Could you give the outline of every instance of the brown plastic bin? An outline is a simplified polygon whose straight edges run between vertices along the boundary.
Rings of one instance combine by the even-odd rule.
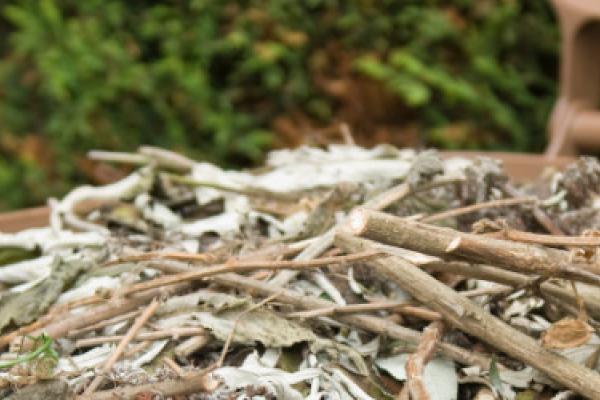
[[[582,151],[591,152],[600,152],[600,0],[552,0],[559,21],[561,32],[561,50],[559,95],[549,122],[550,144],[547,149],[547,155],[551,157],[561,154],[566,155],[576,154]]]

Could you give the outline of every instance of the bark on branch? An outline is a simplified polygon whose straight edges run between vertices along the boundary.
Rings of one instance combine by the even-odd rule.
[[[381,242],[433,255],[445,257],[458,256],[476,262],[488,263],[518,272],[549,277],[559,277],[589,283],[600,287],[600,265],[594,264],[572,263],[568,252],[562,250],[492,238],[462,232],[447,228],[443,228],[409,220],[383,213],[360,208],[351,214],[348,226],[351,233]]]

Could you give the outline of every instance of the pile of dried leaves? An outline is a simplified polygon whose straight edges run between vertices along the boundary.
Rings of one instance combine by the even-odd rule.
[[[514,187],[495,159],[440,159],[436,152],[404,150],[382,145],[369,150],[342,144],[325,149],[303,148],[271,152],[263,169],[246,172],[228,171],[157,148],[143,148],[136,154],[93,152],[91,158],[140,166],[129,177],[104,187],[78,187],[61,200],[52,201],[49,227],[0,235],[0,329],[2,398],[159,399],[433,399],[565,399],[579,395],[600,399],[600,376],[597,372],[600,349],[600,263],[597,259],[600,221],[600,164],[594,159],[581,159],[563,172],[550,172],[526,187]]]

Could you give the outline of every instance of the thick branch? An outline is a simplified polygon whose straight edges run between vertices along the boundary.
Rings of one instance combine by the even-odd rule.
[[[381,242],[437,256],[456,255],[475,262],[488,263],[522,273],[572,279],[600,286],[600,266],[589,264],[574,264],[570,262],[569,252],[561,250],[485,237],[430,225],[360,208],[350,216],[349,230],[354,234],[363,236]]]
[[[600,398],[600,375],[589,369],[543,348],[533,339],[486,312],[482,308],[407,261],[396,256],[389,256],[365,261],[378,272],[396,283],[416,299],[435,311],[439,312],[448,323],[456,328],[476,337],[515,358],[543,372],[557,382],[590,398]],[[371,249],[368,241],[346,234],[339,233],[336,238],[336,245],[350,252],[363,251]]]
[[[483,264],[475,264],[462,261],[444,261],[438,258],[416,253],[397,247],[387,245],[369,240],[371,247],[379,249],[388,254],[406,258],[421,268],[431,272],[439,272],[452,273],[470,278],[485,280],[511,286],[516,288],[529,286],[537,280],[536,276],[527,275]],[[544,282],[540,285],[541,293],[547,298],[554,298],[572,306],[578,306],[578,301],[568,281],[553,279]],[[576,285],[580,297],[584,302],[589,313],[595,317],[600,319],[600,291],[595,287],[581,282]]]

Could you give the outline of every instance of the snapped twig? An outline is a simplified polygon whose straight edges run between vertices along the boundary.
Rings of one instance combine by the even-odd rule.
[[[458,256],[476,262],[488,263],[521,273],[571,279],[600,286],[600,266],[592,264],[572,263],[570,255],[567,251],[504,240],[490,238],[426,224],[370,210],[361,209],[351,213],[347,230],[352,233],[385,243],[432,255],[445,257]]]
[[[122,337],[116,348],[105,362],[102,367],[99,374],[97,374],[91,383],[85,390],[84,395],[88,395],[94,392],[101,384],[104,378],[104,374],[109,372],[124,352],[126,347],[137,334],[138,332],[143,326],[152,316],[158,308],[160,304],[155,298],[152,301],[140,316],[136,320],[124,337]]]

